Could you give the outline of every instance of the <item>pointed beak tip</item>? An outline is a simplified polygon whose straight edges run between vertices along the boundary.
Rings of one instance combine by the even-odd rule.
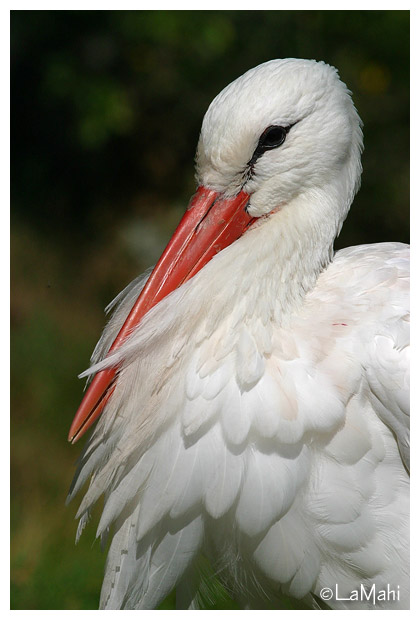
[[[67,439],[68,442],[72,444],[76,443],[78,439],[79,431],[81,429],[75,429],[73,424],[72,424],[69,431]]]

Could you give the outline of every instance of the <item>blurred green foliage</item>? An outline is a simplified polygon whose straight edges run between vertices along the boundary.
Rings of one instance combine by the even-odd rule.
[[[94,541],[95,517],[76,549],[74,545],[76,505],[63,507],[79,448],[66,444],[67,431],[83,389],[75,375],[84,369],[104,321],[101,308],[133,277],[156,260],[194,189],[193,161],[201,120],[208,105],[221,88],[251,67],[275,57],[302,57],[320,59],[336,66],[351,90],[365,126],[364,173],[360,192],[336,246],[390,240],[407,241],[409,185],[409,11],[11,11],[12,208],[12,586],[12,609],[96,609],[105,558]],[[220,597],[213,608],[227,608],[232,604]],[[173,597],[164,606],[173,607]]]

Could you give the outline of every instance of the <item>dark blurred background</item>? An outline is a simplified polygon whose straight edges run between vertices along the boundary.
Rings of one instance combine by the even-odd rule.
[[[11,11],[12,208],[11,213],[12,306],[11,313],[12,357],[12,559],[12,609],[96,609],[105,558],[94,539],[95,517],[78,546],[74,546],[76,502],[65,509],[64,503],[81,445],[69,446],[66,439],[70,422],[82,396],[83,383],[75,376],[87,367],[90,353],[104,324],[103,307],[136,275],[156,261],[195,188],[193,162],[201,120],[210,102],[221,88],[250,68],[271,58],[292,57],[312,58],[334,64],[351,90],[364,123],[365,145],[362,186],[336,246],[392,240],[407,241],[409,220],[409,11]],[[215,607],[228,607],[230,602],[216,601]]]

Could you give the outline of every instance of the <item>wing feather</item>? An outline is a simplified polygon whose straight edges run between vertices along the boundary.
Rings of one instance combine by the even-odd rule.
[[[394,435],[406,463],[408,451],[407,349],[404,260],[394,256],[406,250],[388,246],[339,252],[287,329],[261,320],[247,321],[242,303],[229,321],[227,312],[217,321],[216,303],[207,318],[204,301],[195,308],[188,282],[146,314],[141,325],[111,359],[101,361],[145,280],[138,279],[119,296],[114,314],[94,354],[93,369],[117,363],[121,366],[116,388],[82,456],[71,493],[72,497],[91,475],[91,483],[78,512],[82,530],[92,506],[102,494],[106,498],[97,534],[103,537],[114,528],[101,599],[102,608],[153,608],[181,581],[200,553],[206,553],[242,600],[249,593],[250,601],[275,587],[290,596],[304,598],[339,579],[349,589],[362,578],[368,583],[395,579],[396,553],[406,557],[407,476],[400,459]]]

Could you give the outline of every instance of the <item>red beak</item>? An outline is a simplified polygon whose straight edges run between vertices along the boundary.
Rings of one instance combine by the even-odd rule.
[[[138,324],[147,312],[167,295],[196,274],[217,253],[239,238],[255,220],[245,210],[250,196],[242,191],[234,198],[225,198],[215,191],[200,186],[192,199],[188,208],[169,243],[160,258],[111,347],[109,353],[118,348]],[[87,391],[71,425],[68,438],[72,443],[76,442],[99,417],[112,393],[118,367],[101,370],[96,374]]]

